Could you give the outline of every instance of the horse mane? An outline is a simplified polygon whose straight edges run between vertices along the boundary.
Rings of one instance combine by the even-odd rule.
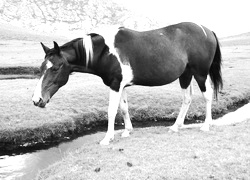
[[[74,39],[66,43],[59,47],[62,49],[67,49],[68,47],[72,47],[73,44],[78,41],[82,39],[83,38],[78,38]]]
[[[88,65],[93,59],[93,47],[91,35],[86,35],[82,38],[77,38],[70,41],[66,43],[61,46],[60,45],[60,49],[65,50],[69,48],[75,48],[79,57],[83,57],[83,52],[84,54],[83,47],[85,50],[85,55],[86,63],[86,67],[88,67]],[[51,49],[50,49],[46,55],[47,56],[49,56],[56,53],[55,49],[53,48]],[[82,40],[82,43],[80,43],[80,40]],[[43,66],[42,66],[41,69],[45,67]]]
[[[86,67],[88,67],[89,61],[90,63],[93,59],[93,47],[91,35],[86,35],[82,38],[78,38],[74,39],[71,41],[65,44],[60,47],[62,49],[66,49],[73,46],[73,44],[74,44],[79,41],[82,40],[82,44],[81,45],[79,44],[81,48],[85,48],[85,55],[86,63]]]

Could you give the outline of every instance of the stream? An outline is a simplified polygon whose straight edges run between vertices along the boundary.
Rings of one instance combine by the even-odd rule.
[[[79,148],[91,142],[91,143],[100,141],[100,139],[104,137],[104,133],[100,132],[95,134],[83,136],[69,142],[62,143],[56,147],[53,147],[46,150],[40,150],[35,152],[12,156],[0,156],[0,180],[34,180],[38,172],[44,169],[65,157],[69,152],[73,152]]]

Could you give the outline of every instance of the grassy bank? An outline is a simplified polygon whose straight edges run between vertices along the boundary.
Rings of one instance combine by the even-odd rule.
[[[130,138],[122,139],[117,135],[116,140],[110,145],[106,147],[101,146],[93,142],[83,146],[74,152],[67,154],[63,160],[52,165],[38,174],[37,180],[62,179],[73,180],[105,180],[116,179],[123,180],[127,179],[132,180],[137,180],[148,179],[153,180],[176,179],[189,179],[198,180],[202,179],[206,180],[217,179],[250,179],[250,173],[248,169],[250,165],[250,145],[249,141],[250,125],[250,120],[239,124],[218,127],[213,126],[210,132],[203,133],[198,129],[183,129],[178,133],[167,133],[167,129],[164,127],[139,128],[135,130]]]

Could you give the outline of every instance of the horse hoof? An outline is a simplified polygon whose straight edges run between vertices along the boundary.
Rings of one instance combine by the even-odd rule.
[[[113,142],[114,138],[115,137],[105,137],[101,142],[100,140],[100,145],[109,145],[112,140]]]
[[[100,141],[100,145],[109,145],[109,142],[111,142],[107,139],[102,139],[104,140]]]
[[[168,132],[171,132],[169,133],[174,132],[178,132],[178,126],[173,125],[173,126],[170,127]]]
[[[130,131],[126,129],[125,129],[123,133],[121,135],[122,138],[125,138],[130,136]]]

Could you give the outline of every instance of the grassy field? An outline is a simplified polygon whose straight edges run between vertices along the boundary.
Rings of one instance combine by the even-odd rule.
[[[246,180],[250,178],[250,174],[249,170],[250,164],[250,144],[249,140],[250,128],[250,120],[241,123],[227,126],[213,126],[210,132],[203,133],[197,129],[183,129],[178,133],[167,133],[167,127],[159,127],[139,128],[135,130],[130,138],[121,139],[117,136],[115,141],[109,146],[101,146],[96,143],[90,143],[74,152],[69,153],[63,160],[49,167],[43,171],[37,176],[37,180],[107,180],[143,180],[147,179],[154,180],[165,180],[178,179],[182,180],[187,179],[198,180],[202,179],[207,180],[218,180],[239,179]]]
[[[32,94],[38,79],[14,79],[19,77],[15,75],[12,80],[0,80],[0,86],[1,101],[0,106],[0,150],[8,151],[22,147],[32,146],[46,143],[44,142],[59,141],[74,137],[96,127],[107,123],[108,92],[110,90],[104,85],[99,77],[86,74],[76,74],[71,75],[69,82],[63,87],[59,91],[51,100],[47,107],[43,109],[38,108],[34,106],[31,100]],[[224,114],[239,103],[246,102],[250,99],[250,83],[249,78],[250,62],[248,58],[250,57],[250,46],[245,44],[241,45],[237,39],[237,44],[231,45],[228,40],[223,40],[222,44],[224,89],[219,93],[219,101],[213,103],[213,117],[215,118]],[[129,111],[133,122],[141,122],[142,124],[147,121],[168,121],[173,120],[177,117],[179,109],[181,105],[181,90],[177,81],[169,85],[158,87],[144,87],[136,86],[128,88]],[[29,67],[38,68],[44,56],[42,49],[35,39],[21,40],[13,40],[12,38],[0,40],[0,66],[6,68],[20,66],[24,68]],[[195,94],[193,97],[193,102],[187,116],[187,120],[197,119],[204,120],[204,103],[200,92],[195,81]],[[122,124],[121,115],[119,113],[116,120],[117,124]],[[9,79],[11,75],[0,75],[1,79]],[[223,47],[223,41],[227,43]]]

